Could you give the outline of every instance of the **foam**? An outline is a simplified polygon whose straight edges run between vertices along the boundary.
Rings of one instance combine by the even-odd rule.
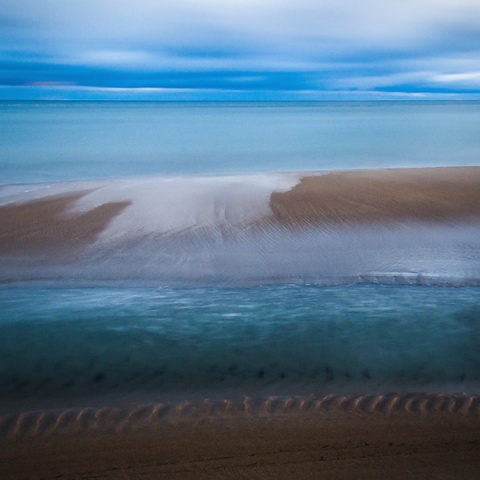
[[[270,214],[270,196],[275,191],[281,192],[290,190],[299,180],[297,175],[277,174],[261,174],[246,176],[198,177],[177,177],[121,181],[113,181],[89,193],[78,201],[72,211],[74,213],[92,209],[104,203],[128,201],[132,204],[121,214],[117,216],[98,239],[102,243],[124,237],[135,237],[153,234],[159,235],[180,233],[189,230],[213,227],[218,228],[228,228],[248,225]]]
[[[86,192],[106,186],[110,182],[104,181],[78,181],[76,182],[63,182],[17,185],[11,185],[3,186],[0,190],[0,206],[14,205],[37,201],[50,197],[60,196],[74,194],[81,192]]]
[[[308,283],[323,284],[352,283],[459,284],[476,284],[480,278],[480,226],[467,224],[457,225],[428,225],[412,222],[394,230],[385,225],[357,226],[315,227],[295,230],[267,224],[256,228],[225,226],[220,225],[186,230],[165,235],[132,231],[130,239],[113,236],[117,224],[108,229],[88,251],[92,262],[86,264],[83,273],[93,278],[128,279],[156,280],[161,282],[214,283]],[[120,228],[118,235],[125,235]]]

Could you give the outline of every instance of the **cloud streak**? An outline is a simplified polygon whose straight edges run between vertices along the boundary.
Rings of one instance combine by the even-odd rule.
[[[172,92],[180,99],[184,91],[196,91],[195,98],[205,91],[205,98],[230,99],[236,95],[241,99],[273,99],[288,93],[290,99],[317,98],[338,94],[341,99],[349,92],[354,97],[376,94],[403,94],[480,96],[479,66],[480,50],[480,3],[476,0],[405,0],[401,2],[386,2],[382,0],[347,1],[303,0],[226,1],[214,0],[145,0],[112,2],[105,0],[74,2],[59,0],[3,0],[0,18],[0,98],[14,98],[24,95],[52,95],[57,84],[59,93],[66,84],[73,93],[77,87],[80,98],[95,90],[107,96],[128,89],[128,97],[144,98],[146,92],[156,92],[158,100]]]

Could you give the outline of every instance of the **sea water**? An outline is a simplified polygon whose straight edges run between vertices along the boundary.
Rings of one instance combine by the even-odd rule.
[[[308,171],[343,169],[464,165],[478,165],[480,148],[479,122],[480,102],[393,102],[252,103],[188,103],[72,102],[0,102],[0,184],[43,182],[68,180],[169,175],[214,175],[261,172]]]
[[[416,391],[477,391],[480,378],[480,248],[476,226],[453,225],[423,232],[421,226],[412,225],[401,232],[346,232],[323,238],[317,234],[275,242],[257,237],[238,247],[238,235],[223,243],[213,236],[213,245],[222,259],[213,278],[201,256],[194,261],[178,261],[182,245],[172,241],[155,250],[155,243],[140,244],[133,259],[124,258],[112,282],[91,274],[110,268],[93,258],[80,275],[55,271],[47,277],[14,278],[5,262],[0,268],[0,393],[2,410],[60,404],[96,404],[108,399],[115,403],[133,399],[245,394]],[[206,181],[229,187],[229,182],[252,185],[266,173],[417,166],[478,165],[480,103],[183,104],[147,103],[4,103],[0,110],[0,183],[9,187],[2,192],[55,189],[58,182],[121,179],[123,190],[144,185],[153,177],[179,183],[174,191]],[[385,258],[378,255],[389,234],[398,243]],[[261,270],[271,254],[283,270]],[[179,208],[169,221],[184,223],[186,212]],[[167,275],[158,277],[158,264]],[[121,236],[120,224],[111,224]],[[351,274],[357,263],[359,275]]]
[[[82,402],[100,402],[102,397],[114,395],[121,399],[153,399],[213,397],[268,394],[384,393],[391,391],[476,391],[480,380],[480,289],[415,286],[349,285],[332,287],[309,285],[272,285],[244,288],[135,288],[131,287],[59,288],[26,287],[0,290],[0,304],[4,317],[1,324],[0,377],[3,407],[53,402],[74,406]]]

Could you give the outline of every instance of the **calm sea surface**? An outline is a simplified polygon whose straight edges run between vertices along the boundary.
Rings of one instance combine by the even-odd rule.
[[[333,285],[304,282],[243,285],[213,285],[151,284],[143,286],[123,281],[120,285],[34,282],[5,282],[0,287],[0,412],[46,404],[94,403],[104,398],[130,398],[146,396],[207,394],[214,392],[267,393],[416,390],[478,391],[480,376],[480,290],[477,278],[465,283],[455,277],[454,287],[432,281],[400,285],[392,274],[354,284]],[[26,103],[0,102],[0,185],[46,182],[161,176],[215,175],[332,169],[473,165],[480,165],[480,103],[177,104],[173,103]],[[478,271],[478,254],[462,239],[461,260],[470,262],[473,271]],[[330,266],[344,260],[341,253],[328,260]],[[423,247],[421,259],[436,255]],[[453,257],[445,265],[459,264]],[[430,244],[440,246],[440,238]]]
[[[175,174],[194,175],[363,168],[439,166],[452,165],[478,165],[480,148],[480,102],[456,103],[317,103],[298,104],[134,103],[64,103],[0,102],[0,184]]]

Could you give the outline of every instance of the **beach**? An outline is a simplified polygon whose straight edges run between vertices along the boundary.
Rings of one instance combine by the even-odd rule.
[[[106,226],[110,220],[127,206],[128,202],[106,204],[93,209],[85,214],[72,216],[64,215],[75,201],[82,197],[86,192],[49,197],[36,201],[0,207],[0,222],[2,229],[0,237],[0,254],[21,253],[19,252],[34,254],[46,251],[56,251],[68,248],[73,249],[78,246],[82,246],[95,240],[97,236]]]
[[[0,254],[2,259],[3,305],[9,320],[1,325],[4,344],[0,377],[3,397],[0,415],[0,476],[5,479],[91,478],[476,478],[480,462],[478,372],[478,230],[480,215],[480,167],[359,170],[261,176],[63,183],[46,188],[4,188],[0,209]],[[164,286],[172,277],[187,285],[186,290]],[[71,289],[82,282],[89,282],[86,290]],[[303,286],[314,277],[316,288]]]
[[[4,282],[41,279],[55,281],[60,278],[88,282],[125,280],[199,285],[203,283],[281,282],[344,283],[363,278],[404,278],[408,283],[413,278],[433,278],[440,282],[475,284],[478,272],[476,256],[480,224],[480,167],[445,167],[441,168],[391,169],[201,177],[169,177],[60,183],[5,187],[0,200],[0,254],[3,265],[0,280]]]
[[[354,398],[298,399],[271,399],[256,403],[250,398],[241,404],[229,403],[229,409],[225,408],[225,402],[196,404],[185,402],[177,406],[158,405],[151,407],[125,409],[112,413],[108,408],[79,412],[70,416],[70,427],[77,425],[70,433],[68,415],[59,420],[54,415],[49,419],[24,421],[12,438],[0,440],[0,472],[5,479],[73,478],[176,478],[180,479],[235,478],[399,478],[417,478],[472,479],[477,477],[480,460],[478,398],[416,395],[391,395],[386,397],[365,399]],[[397,407],[390,408],[396,399]]]
[[[218,179],[199,179],[196,186],[194,177],[184,187],[192,189],[193,193],[175,191],[175,197],[163,199],[167,207],[177,208],[173,202],[185,202],[184,209],[174,214],[185,213],[188,218],[188,208],[192,207],[190,224],[175,223],[162,225],[157,218],[167,214],[156,211],[141,220],[159,223],[156,234],[161,235],[178,232],[185,228],[210,226],[217,222],[220,228],[231,226],[240,228],[289,226],[299,228],[310,226],[375,225],[394,225],[415,221],[431,224],[477,221],[480,216],[480,167],[446,167],[438,168],[361,170],[297,174],[286,174],[280,191],[275,191],[275,179],[251,192],[240,183],[260,182],[246,178],[235,181],[228,177],[233,189],[225,192],[218,187]],[[49,194],[49,189],[39,189],[36,195],[15,192],[0,203],[0,254],[32,253],[85,246],[94,243],[116,217],[128,212],[138,193],[145,188],[147,199],[155,184],[155,180],[132,186],[129,191],[103,181],[99,187],[84,191],[82,183],[61,185],[58,193]],[[151,202],[158,202],[163,188],[169,193],[168,186],[160,182],[156,188],[155,195]],[[249,193],[253,195],[247,215],[239,214]],[[228,198],[233,190],[233,199]],[[145,230],[149,225],[140,225]],[[263,188],[262,197],[258,192]]]
[[[303,177],[300,183],[287,193],[273,193],[271,200],[271,205],[275,219],[281,223],[294,226],[313,224],[389,223],[398,224],[410,220],[433,222],[448,222],[478,219],[480,212],[480,168],[476,167],[458,168],[396,169],[330,172],[321,175],[312,175]]]
[[[6,0],[0,12],[0,480],[278,479],[477,480],[480,474],[480,0],[355,1],[113,1]]]

